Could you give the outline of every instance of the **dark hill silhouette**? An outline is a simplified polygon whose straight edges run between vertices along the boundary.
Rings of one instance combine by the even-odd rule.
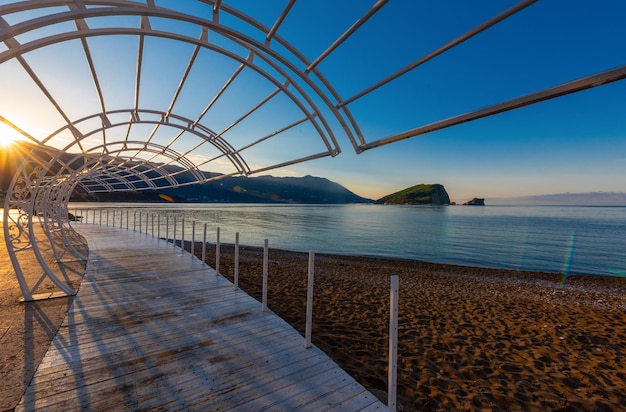
[[[202,184],[190,185],[174,189],[167,189],[160,191],[136,192],[131,194],[125,193],[106,193],[96,194],[96,201],[140,201],[144,202],[163,201],[158,195],[166,194],[178,202],[211,203],[279,203],[314,204],[372,203],[373,200],[364,198],[355,194],[339,184],[325,178],[309,176],[301,177],[276,177],[270,176],[248,177],[229,177]]]
[[[256,177],[227,177],[202,184],[193,184],[171,189],[138,191],[134,192],[122,191],[106,193],[87,193],[76,191],[72,197],[72,201],[158,202],[165,201],[158,195],[165,194],[171,196],[175,201],[203,203],[283,203],[316,204],[370,203],[374,201],[357,195],[341,185],[325,178],[309,176],[299,177],[277,177],[267,175]],[[25,142],[19,142],[4,150],[0,148],[1,171],[0,176],[1,191],[8,189],[12,178],[22,159],[27,157],[47,160],[58,153],[57,149],[38,146]],[[77,168],[83,160],[75,154],[64,154],[60,157],[66,162],[74,161]],[[176,175],[176,179],[182,183],[194,181],[192,174],[184,171]],[[172,173],[181,172],[181,167],[170,165],[162,167]],[[150,171],[148,166],[141,166],[148,177],[157,176],[155,172]],[[202,172],[208,177],[216,177],[221,175],[211,172]]]

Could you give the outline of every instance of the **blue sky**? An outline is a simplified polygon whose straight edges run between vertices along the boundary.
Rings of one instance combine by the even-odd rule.
[[[411,139],[356,156],[345,153],[344,161],[334,171],[342,182],[352,183],[357,192],[372,196],[418,183],[443,183],[454,200],[463,201],[477,195],[485,198],[563,192],[626,191],[626,119],[624,115],[626,82],[622,81]],[[571,1],[538,2],[473,39],[457,51],[455,50],[405,76],[388,94],[381,93],[380,105],[366,107],[370,115],[366,129],[384,135],[394,133],[415,119],[426,122],[459,113],[622,65],[626,48],[626,26],[622,24],[626,9],[626,3],[618,1],[593,2]],[[401,16],[403,31],[415,21],[418,13],[434,16],[428,25],[428,18],[418,20],[426,23],[425,32],[442,33],[437,41],[407,35],[407,40],[389,46],[382,59],[414,49],[425,52],[460,33],[455,24],[492,15],[494,9],[505,8],[502,2],[435,2],[441,6],[438,10],[422,9],[424,2],[399,2],[419,10],[396,14],[391,9],[380,24],[388,28],[394,17]],[[388,101],[402,99],[392,113],[381,113]],[[358,178],[373,169],[378,171],[366,179]],[[375,66],[380,59],[375,58],[369,61]],[[324,161],[326,167],[331,168],[331,161]]]
[[[418,183],[443,183],[454,201],[461,202],[477,197],[494,198],[568,192],[626,192],[626,103],[626,79],[538,104],[387,145],[357,155],[346,136],[336,133],[342,153],[334,158],[324,158],[267,172],[279,176],[316,175],[336,181],[362,196],[376,198]],[[367,141],[373,141],[435,121],[626,64],[626,2],[615,0],[588,1],[542,0],[451,50],[349,105]],[[392,0],[357,32],[318,66],[343,99],[347,98],[391,74],[516,3],[502,0],[453,0],[427,2]],[[313,60],[369,8],[375,1],[298,0],[277,33]],[[26,58],[74,120],[99,111],[97,101],[84,85],[91,81],[76,41],[28,53]],[[60,128],[58,115],[14,61],[0,65],[0,86],[6,95],[26,98],[0,100],[0,112],[33,135]],[[128,107],[133,100],[137,38],[119,36],[115,39],[89,38],[109,109]],[[193,48],[157,38],[147,41],[140,104],[163,111],[169,103]],[[202,52],[188,82],[197,86],[184,88],[174,110],[195,117],[238,65],[229,58]],[[216,131],[232,122],[231,112],[242,111],[274,88],[254,73],[243,73],[217,106],[202,121]],[[302,116],[286,99],[280,97],[225,135],[236,147],[250,132],[267,133]],[[288,134],[274,146],[252,152],[251,162],[268,161],[301,149],[315,151],[322,145],[310,128],[301,127]],[[287,2],[282,0],[260,2],[224,0],[270,27]],[[199,16],[210,8],[200,2],[156,1],[157,5],[172,6]],[[122,17],[103,22],[89,21],[91,27],[115,24],[136,27],[139,19]],[[152,18],[153,27],[169,30],[170,22]],[[196,36],[197,27],[181,25],[175,29]],[[132,133],[139,140],[152,129],[136,127]],[[222,22],[243,29],[237,22],[224,16]],[[166,141],[170,136],[163,130],[160,139]]]
[[[622,81],[503,114],[403,141],[356,156],[345,149],[338,166],[331,165],[335,159],[321,160],[324,168],[333,169],[336,179],[349,185],[358,192],[372,197],[418,183],[443,183],[454,200],[463,201],[472,197],[503,197],[532,194],[597,191],[626,191],[626,119],[624,115],[626,82]],[[463,112],[625,64],[626,28],[622,23],[626,10],[625,2],[540,1],[454,50],[406,75],[387,91],[380,92],[378,102],[367,101],[362,109],[367,117],[365,131],[384,136],[417,125]],[[478,2],[400,2],[406,9],[397,13],[393,6],[375,23],[396,33],[397,42],[376,44],[381,54],[367,57],[368,68],[382,77],[467,30],[482,19],[495,14],[512,3],[482,1]],[[301,166],[311,173],[315,173],[315,164]],[[393,111],[384,112],[390,101],[394,101]],[[388,60],[400,61],[390,70]],[[340,79],[351,89],[349,77]],[[417,24],[425,24],[424,30],[413,28]],[[400,18],[399,27],[393,27],[396,18]],[[331,72],[327,75],[332,79],[339,76]],[[436,39],[426,37],[434,31]]]

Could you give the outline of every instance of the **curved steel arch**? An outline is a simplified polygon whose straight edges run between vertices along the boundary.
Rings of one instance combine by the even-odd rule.
[[[95,134],[116,127],[126,126],[134,124],[153,124],[157,126],[161,125],[178,129],[195,135],[207,143],[211,144],[230,160],[233,165],[237,168],[237,172],[247,175],[253,173],[248,166],[245,160],[239,153],[228,141],[200,123],[193,124],[193,120],[180,115],[155,110],[133,109],[119,109],[100,113],[96,113],[77,120],[70,125],[67,125],[57,130],[43,140],[48,140],[52,138],[56,135],[72,127],[77,128],[81,123],[98,117],[104,118],[101,126],[85,132],[81,133],[81,140],[86,139]],[[125,113],[130,115],[129,120],[115,123],[111,123],[108,119],[110,115],[116,114]],[[158,116],[160,120],[146,120],[141,118],[144,113]],[[104,144],[90,148],[87,152],[91,152],[112,144],[109,142]],[[175,123],[171,122],[171,119],[179,120],[182,124]],[[75,143],[70,144],[63,150],[69,150]],[[162,146],[164,151],[170,149],[166,146]],[[205,164],[193,166],[198,169]],[[146,146],[150,144],[149,140],[145,142]],[[117,142],[117,144],[122,144],[126,142]],[[200,183],[204,179],[199,179]],[[153,159],[147,159],[148,162]]]
[[[248,50],[250,54],[246,57],[241,56],[197,38],[193,38],[175,33],[153,30],[150,26],[138,28],[90,29],[85,25],[79,30],[54,35],[24,44],[16,44],[0,55],[0,64],[7,60],[18,57],[28,52],[57,43],[96,36],[129,35],[161,37],[197,45],[220,53],[256,71],[287,95],[305,114],[307,118],[315,127],[328,149],[327,155],[335,156],[340,150],[331,128],[322,113],[296,79],[298,79],[317,94],[344,127],[344,131],[353,139],[350,131],[335,105],[315,83],[307,73],[313,71],[325,86],[330,87],[330,83],[316,70],[301,71],[291,62],[265,45],[244,34],[204,19],[179,13],[166,9],[139,6],[137,3],[125,1],[101,2],[96,1],[88,3],[122,4],[128,7],[82,9],[41,17],[33,21],[15,25],[10,32],[13,37],[22,34],[54,24],[99,16],[124,15],[146,16],[149,10],[149,16],[167,18],[193,23],[202,28],[210,27],[215,32],[229,37]],[[253,58],[258,56],[282,75],[285,79],[277,79],[253,63]],[[313,113],[309,113],[304,105],[287,89],[291,85],[296,89],[309,106],[314,108]],[[333,144],[326,137],[321,127],[317,125],[316,118],[320,119]],[[301,54],[297,55],[308,68],[310,64]],[[0,35],[0,41],[6,40],[5,36]],[[293,75],[289,75],[284,69],[290,70]],[[274,62],[278,61],[285,69]],[[286,42],[280,41],[283,46]],[[292,46],[289,50],[295,50]],[[353,127],[358,128],[354,123]]]
[[[227,159],[235,171],[220,176],[247,175],[341,153],[337,137],[344,134],[357,153],[408,138],[626,78],[626,66],[622,66],[410,129],[387,137],[366,139],[350,109],[372,91],[385,86],[425,63],[434,59],[534,4],[538,0],[522,0],[380,80],[347,98],[341,96],[319,68],[320,64],[367,24],[372,17],[391,2],[376,0],[363,14],[316,57],[311,58],[278,34],[281,24],[289,15],[296,0],[287,0],[271,27],[220,0],[200,0],[211,10],[205,15],[192,15],[177,9],[157,6],[156,0],[44,0],[15,2],[0,6],[0,65],[16,60],[62,121],[54,132],[39,138],[18,127],[10,117],[0,112],[0,121],[40,147],[28,149],[29,155],[13,178],[5,201],[4,218],[5,238],[25,299],[31,300],[42,278],[34,285],[28,283],[19,268],[17,255],[32,248],[46,276],[66,295],[74,291],[44,262],[38,250],[35,229],[39,223],[58,260],[65,253],[84,258],[74,245],[79,241],[67,219],[67,203],[73,190],[78,187],[87,192],[127,190],[144,190],[178,186],[220,178],[206,176],[200,169],[221,158]],[[100,110],[77,119],[71,117],[25,57],[29,52],[79,40]],[[134,107],[112,108],[105,99],[89,39],[128,35],[137,38],[134,99]],[[150,38],[166,39],[193,47],[184,71],[169,103],[159,110],[140,106],[145,40]],[[237,66],[196,118],[189,118],[175,106],[201,51],[215,53]],[[202,121],[244,71],[249,71],[273,89],[216,132]],[[260,147],[299,128],[308,126],[324,149],[296,155],[292,158],[253,167],[249,157]],[[236,143],[227,136],[278,96],[284,97],[302,117],[286,121],[272,131],[244,136],[247,140]],[[156,19],[188,24],[197,29],[197,38],[174,29],[156,30],[151,26]],[[137,18],[137,25],[108,24],[106,28],[91,28],[89,22],[114,16]],[[178,132],[165,145],[153,141],[161,127]],[[138,139],[130,136],[142,125],[153,125],[152,131]],[[189,135],[199,140],[186,150],[175,149],[178,142],[189,140]],[[227,47],[209,40],[212,33],[229,41]],[[11,25],[4,17],[16,13],[26,17]],[[123,138],[109,137],[124,128],[126,132]],[[70,144],[60,144],[65,135],[71,136]],[[234,25],[224,24],[225,16],[234,19]],[[216,150],[209,155],[202,151],[206,146]],[[57,252],[58,234],[64,249]],[[72,23],[72,29],[58,29],[66,23]],[[48,144],[60,147],[56,152],[46,148]],[[168,159],[166,165],[155,162],[161,157]],[[124,120],[113,120],[120,115],[126,115]],[[34,38],[21,43],[26,35]],[[32,19],[27,13],[37,11]],[[197,155],[202,161],[191,161]]]
[[[29,162],[23,162],[13,179],[5,200],[4,217],[4,232],[7,249],[23,295],[25,300],[33,300],[39,287],[46,278],[51,280],[60,291],[68,296],[74,294],[72,287],[64,281],[46,261],[41,251],[36,234],[35,225],[39,222],[56,259],[60,261],[64,254],[69,252],[79,259],[85,258],[74,246],[80,239],[69,224],[67,204],[74,189],[80,183],[89,192],[99,192],[86,186],[86,181],[94,180],[100,183],[105,191],[115,191],[114,184],[103,181],[107,176],[125,185],[128,191],[148,190],[157,188],[153,181],[162,178],[168,179],[170,184],[159,187],[177,187],[188,183],[180,183],[173,180],[172,174],[162,169],[161,165],[153,164],[151,168],[144,170],[133,169],[110,161],[125,162],[111,154],[135,149],[119,149],[114,151],[109,150],[98,156],[88,154],[75,154],[67,159],[61,159],[65,151],[48,152],[43,154],[44,158],[39,158],[35,167]],[[25,250],[32,250],[44,273],[34,282],[29,282],[23,271],[19,257]],[[144,151],[155,152],[167,157],[179,159],[183,156],[167,148],[150,142]],[[147,187],[139,187],[125,177],[119,174],[127,171],[147,184]],[[65,250],[61,254],[57,250],[57,242],[54,235],[59,232]],[[157,172],[160,177],[147,178],[146,171]],[[31,158],[43,155],[34,149]],[[78,160],[84,160],[79,167],[71,167]],[[126,144],[144,142],[127,141]],[[110,142],[109,145],[117,145],[119,142]],[[10,210],[18,211],[11,215]],[[186,172],[193,171],[191,166]]]

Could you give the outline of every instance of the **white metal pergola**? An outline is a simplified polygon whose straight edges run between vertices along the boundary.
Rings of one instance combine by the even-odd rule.
[[[389,136],[365,136],[350,108],[371,93],[388,86],[407,74],[531,6],[538,0],[524,0],[513,4],[400,69],[347,98],[342,96],[319,68],[341,47],[347,47],[350,38],[366,27],[373,16],[393,2],[385,0],[372,1],[364,13],[346,24],[344,31],[313,59],[279,34],[281,25],[288,19],[297,0],[285,0],[270,25],[223,0],[169,2],[167,7],[157,0],[38,0],[0,3],[0,68],[18,69],[25,87],[35,90],[47,106],[48,117],[55,117],[53,131],[31,133],[23,125],[19,115],[36,117],[35,112],[0,112],[0,122],[17,132],[26,140],[26,159],[12,179],[4,204],[4,231],[6,245],[25,300],[32,300],[44,278],[51,279],[65,296],[76,293],[42,258],[34,227],[40,223],[58,261],[68,254],[80,259],[85,257],[74,247],[77,237],[68,218],[67,203],[75,188],[88,193],[99,192],[153,190],[204,182],[234,175],[248,175],[341,153],[337,137],[347,138],[357,153],[387,144],[626,78],[626,65],[415,127]],[[69,105],[61,87],[31,60],[42,55],[54,61],[54,52],[63,46],[71,47],[80,60],[73,63],[82,66],[86,81],[79,87],[89,109],[79,110]],[[136,45],[132,66],[119,71],[130,74],[134,95],[124,101],[107,89],[100,49],[104,38]],[[167,45],[181,70],[163,100],[157,104],[143,96],[156,92],[154,67],[149,67],[150,52]],[[29,283],[20,263],[22,252],[32,249],[43,271],[41,279]],[[285,116],[277,116],[272,129],[245,127],[252,118],[276,111],[276,107],[284,108]],[[236,106],[218,109],[224,101],[230,102],[238,81],[254,84]],[[183,101],[189,94],[202,95],[202,106],[189,109]],[[286,157],[278,160],[265,154],[277,145],[286,145]],[[197,4],[201,13],[190,13],[184,6]],[[216,167],[229,169],[220,174],[204,172]],[[118,59],[113,50],[108,50],[110,60]],[[215,121],[219,117],[230,114],[225,122]],[[20,96],[2,95],[3,100]],[[59,238],[64,247],[58,250]]]

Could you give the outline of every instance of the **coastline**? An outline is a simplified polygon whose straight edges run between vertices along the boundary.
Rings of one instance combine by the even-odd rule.
[[[389,275],[400,275],[399,363],[398,410],[410,411],[421,410],[622,410],[626,408],[626,362],[621,355],[626,336],[626,278],[572,275],[565,279],[559,274],[437,264],[410,260],[323,254],[316,254],[313,330],[313,343],[330,355],[338,364],[380,398],[386,402],[389,305]],[[1,411],[15,406],[64,318],[72,299],[59,299],[26,305],[17,303],[19,288],[10,270],[2,270],[2,325],[11,324],[0,335],[3,385]],[[270,249],[268,307],[303,334],[305,319],[307,253]],[[240,246],[239,286],[257,299],[261,300],[262,278],[262,248]],[[232,281],[234,245],[221,244],[220,272]],[[215,246],[207,243],[207,264],[215,266]],[[7,260],[6,251],[0,250],[0,261]],[[196,242],[195,253],[200,255],[200,244]]]

